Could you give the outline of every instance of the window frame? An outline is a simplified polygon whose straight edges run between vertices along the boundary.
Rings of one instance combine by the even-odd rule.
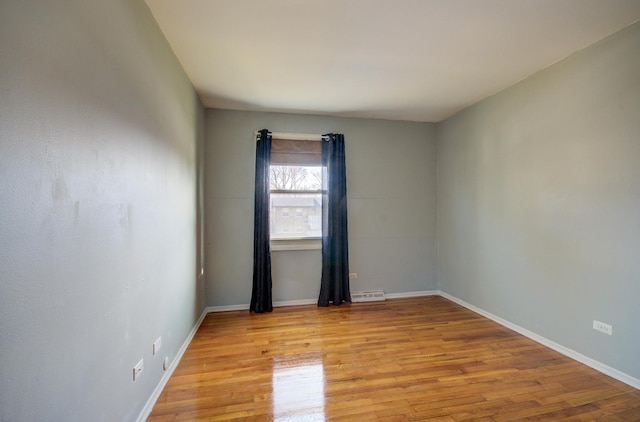
[[[276,239],[272,238],[271,233],[269,233],[269,239],[272,251],[301,250],[322,249],[322,236],[314,237]],[[321,134],[307,133],[279,132],[272,132],[271,135],[274,142],[281,141],[323,142],[326,136]],[[322,164],[320,159],[317,164],[294,164],[270,163],[270,167],[274,165],[291,165],[303,167],[320,167],[322,173]],[[323,185],[318,192],[310,192],[315,194],[320,193],[322,198],[326,192]],[[322,224],[322,206],[320,206],[320,224]],[[269,200],[271,204],[271,193],[274,193],[269,186]],[[291,191],[287,191],[283,193],[291,193]]]

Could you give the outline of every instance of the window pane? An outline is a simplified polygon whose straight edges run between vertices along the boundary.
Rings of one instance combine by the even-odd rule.
[[[307,237],[322,237],[321,220],[321,193],[306,193],[302,194],[276,193],[271,193],[270,198],[270,219],[271,239],[278,239],[296,238]],[[288,211],[295,208],[295,213]]]
[[[322,186],[322,176],[321,167],[317,166],[298,166],[270,165],[270,189],[277,190],[320,190]]]
[[[321,191],[322,185],[322,171],[320,166],[270,165],[270,187],[272,191],[270,195],[270,226],[272,239],[313,238],[320,238],[322,234],[321,220],[322,222],[322,201]],[[272,192],[273,191],[299,191],[295,193]]]

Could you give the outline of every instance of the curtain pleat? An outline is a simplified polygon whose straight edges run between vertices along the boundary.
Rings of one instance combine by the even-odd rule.
[[[263,129],[260,133],[256,146],[255,181],[255,200],[254,205],[255,209],[254,222],[254,251],[253,284],[250,311],[258,313],[271,312],[273,308],[272,301],[272,287],[269,219],[269,182],[271,145],[272,139],[267,129]]]
[[[324,191],[323,198],[322,276],[318,306],[326,307],[331,303],[338,305],[344,302],[351,302],[349,279],[347,212],[345,157],[344,138],[343,134],[328,134],[329,140],[322,142],[322,154]]]

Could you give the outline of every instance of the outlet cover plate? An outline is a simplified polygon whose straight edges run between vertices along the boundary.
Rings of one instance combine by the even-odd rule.
[[[601,332],[611,336],[612,334],[612,325],[599,321],[595,320],[593,320],[593,329]]]
[[[144,360],[142,359],[134,366],[133,371],[133,380],[134,382],[141,373],[143,370]]]
[[[154,356],[157,354],[161,347],[162,341],[161,336],[153,343],[152,348],[152,352]]]

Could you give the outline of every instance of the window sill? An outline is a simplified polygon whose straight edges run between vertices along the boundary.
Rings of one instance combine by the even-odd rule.
[[[322,250],[322,238],[290,238],[288,239],[272,239],[270,242],[271,247],[271,251],[284,251],[307,250]]]

